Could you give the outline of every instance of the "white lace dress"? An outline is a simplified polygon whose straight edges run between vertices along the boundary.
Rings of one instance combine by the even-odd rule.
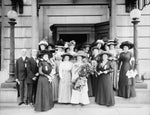
[[[59,75],[60,79],[59,83],[59,87],[58,102],[61,103],[70,103],[71,99],[71,84],[72,86],[71,81],[71,76],[72,78],[71,74],[72,66],[73,64],[71,62],[68,61],[60,63],[59,68]]]
[[[71,102],[73,104],[85,104],[83,105],[89,104],[88,89],[88,87],[87,82],[86,85],[80,90],[82,91],[72,89],[72,93]],[[75,63],[74,64],[72,70],[72,82],[73,82],[80,76],[78,74],[80,66],[83,64],[81,63],[77,63],[79,62]]]

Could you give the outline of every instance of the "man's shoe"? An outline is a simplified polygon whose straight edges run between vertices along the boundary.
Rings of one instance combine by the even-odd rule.
[[[17,105],[21,105],[25,103],[24,102],[21,102]]]

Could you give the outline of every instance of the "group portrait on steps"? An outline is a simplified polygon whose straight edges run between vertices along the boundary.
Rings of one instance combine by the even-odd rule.
[[[56,103],[64,104],[68,104],[85,106],[90,104],[90,97],[94,97],[96,104],[103,105],[110,107],[115,105],[115,95],[124,98],[130,98],[136,96],[135,87],[135,77],[137,74],[135,67],[135,63],[134,56],[130,50],[134,47],[134,44],[128,41],[125,41],[120,44],[118,49],[118,41],[117,39],[105,41],[99,39],[91,44],[85,43],[80,46],[73,40],[65,42],[61,39],[54,44],[49,43],[44,39],[38,43],[38,49],[32,49],[30,58],[27,55],[27,49],[22,49],[20,58],[16,59],[15,70],[15,74],[17,85],[18,94],[19,100],[18,105],[26,104],[27,105],[31,105],[35,111],[47,111],[53,108]]]

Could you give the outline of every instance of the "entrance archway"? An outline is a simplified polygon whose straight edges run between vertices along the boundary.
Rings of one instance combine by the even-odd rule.
[[[109,22],[102,22],[104,23],[90,24],[55,24],[50,27],[50,28],[52,32],[53,41],[54,43],[60,39],[63,39],[63,41],[69,41],[74,40],[78,43],[76,44],[81,44],[81,45],[86,42],[91,43],[92,43],[96,40],[99,39],[108,38],[109,40]]]
[[[83,44],[87,42],[87,34],[61,34],[60,33],[59,38],[66,42],[71,42],[69,41],[74,40],[76,43],[76,47],[78,48],[82,47]]]

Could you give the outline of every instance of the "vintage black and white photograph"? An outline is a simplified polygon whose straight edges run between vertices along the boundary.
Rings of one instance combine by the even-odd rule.
[[[0,0],[0,115],[150,115],[150,31],[150,0]]]

